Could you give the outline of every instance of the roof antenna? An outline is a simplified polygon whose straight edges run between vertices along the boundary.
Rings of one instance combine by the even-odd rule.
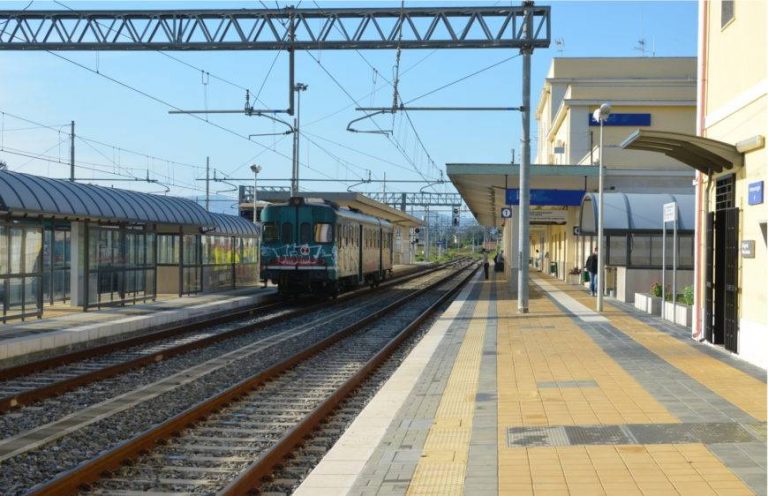
[[[636,50],[640,51],[642,57],[646,57],[646,42],[645,38],[642,38],[638,40],[638,46],[634,47],[634,50]]]
[[[555,40],[556,49],[559,55],[562,56],[564,51],[565,43],[565,42],[563,38],[559,38]]]

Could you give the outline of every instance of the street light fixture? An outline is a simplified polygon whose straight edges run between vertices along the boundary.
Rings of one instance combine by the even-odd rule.
[[[256,224],[258,223],[257,206],[257,184],[258,174],[261,172],[262,168],[261,166],[254,164],[249,167],[254,174],[253,204],[253,223]]]
[[[293,89],[297,96],[296,116],[294,118],[293,128],[294,132],[293,161],[291,187],[291,197],[298,196],[299,186],[299,160],[300,120],[301,98],[301,92],[308,90],[308,85],[301,83],[296,83]]]
[[[599,313],[603,311],[603,303],[605,267],[605,246],[603,234],[604,215],[603,170],[603,125],[608,118],[611,112],[611,105],[608,103],[603,103],[599,108],[594,111],[593,116],[594,120],[599,122],[600,128],[599,144],[600,152],[599,150],[598,203],[598,265],[597,296],[596,309]]]

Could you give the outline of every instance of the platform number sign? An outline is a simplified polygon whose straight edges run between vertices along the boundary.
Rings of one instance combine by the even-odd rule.
[[[504,207],[502,208],[501,209],[501,217],[506,219],[507,218],[511,218],[512,216],[512,209],[508,207]]]

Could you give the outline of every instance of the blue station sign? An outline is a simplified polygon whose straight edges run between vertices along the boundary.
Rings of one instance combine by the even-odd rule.
[[[585,193],[583,190],[568,190],[546,189],[530,189],[530,205],[539,206],[580,206]],[[519,205],[519,189],[515,188],[506,189],[506,205]]]
[[[611,113],[603,124],[605,126],[651,126],[651,113]],[[588,117],[589,121],[589,126],[600,126],[599,122],[592,117],[594,116],[590,113]]]
[[[756,205],[764,203],[764,181],[756,181],[748,184],[748,205]]]

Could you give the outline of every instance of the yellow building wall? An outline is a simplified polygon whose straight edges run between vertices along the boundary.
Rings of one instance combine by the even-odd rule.
[[[720,109],[738,96],[747,92],[766,79],[768,53],[766,47],[766,7],[768,3],[763,0],[738,0],[734,2],[734,18],[725,27],[721,27],[721,1],[713,0],[706,3],[708,8],[707,37],[707,86],[706,105],[707,113],[711,113]]]
[[[721,27],[721,2],[714,0],[702,4],[706,10],[707,22],[699,28],[705,30],[706,76],[704,101],[699,103],[704,110],[703,136],[733,144],[758,136],[768,137],[768,50],[766,46],[766,28],[768,12],[764,1],[734,1],[734,17],[726,26]],[[744,153],[744,166],[713,177],[712,190],[707,198],[708,211],[714,210],[714,183],[717,178],[729,173],[735,173],[735,206],[740,209],[739,240],[755,240],[755,258],[739,257],[739,355],[752,362],[768,368],[768,266],[768,197],[768,149],[764,146]],[[763,180],[766,196],[763,205],[748,205],[747,190],[749,183]],[[705,234],[702,228],[697,240],[698,248],[704,252]],[[699,270],[698,290],[704,291],[705,270]],[[702,176],[703,191],[706,195],[707,177]],[[699,219],[705,227],[705,219]]]

